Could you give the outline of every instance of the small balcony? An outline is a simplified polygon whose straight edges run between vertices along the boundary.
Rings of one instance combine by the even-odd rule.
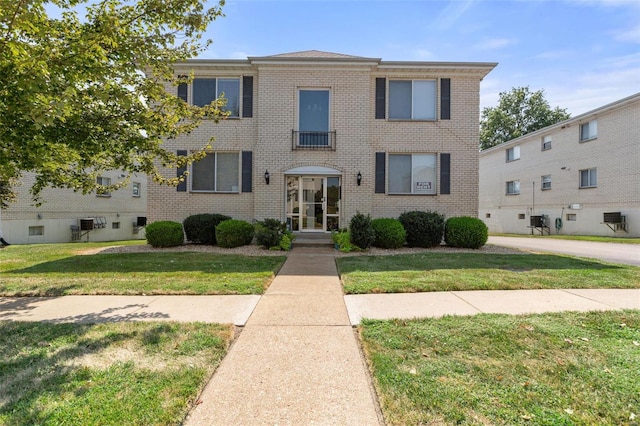
[[[336,151],[336,131],[298,131],[292,130],[292,150],[307,150],[330,151]]]

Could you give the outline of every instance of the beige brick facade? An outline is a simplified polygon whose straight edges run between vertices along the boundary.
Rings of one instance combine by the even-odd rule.
[[[150,221],[163,220],[181,221],[193,213],[223,213],[239,219],[250,221],[274,218],[284,221],[287,217],[287,178],[295,176],[340,176],[339,227],[347,227],[351,217],[358,211],[376,217],[395,217],[408,210],[432,210],[449,216],[478,215],[478,150],[479,84],[483,77],[496,66],[492,63],[386,62],[379,59],[354,57],[313,51],[248,59],[244,61],[199,60],[177,65],[176,74],[193,73],[195,77],[230,78],[253,77],[253,113],[251,118],[230,118],[217,124],[205,122],[190,135],[166,142],[165,148],[171,151],[200,149],[213,136],[213,151],[252,152],[251,178],[253,191],[232,193],[200,193],[192,191],[192,181],[188,179],[186,191],[149,183],[148,214]],[[335,150],[292,149],[292,132],[298,130],[299,94],[300,89],[314,90],[320,89],[329,91],[329,131],[335,131]],[[388,194],[389,153],[435,154],[437,159],[436,195],[404,195]],[[431,120],[389,120],[389,80],[434,80],[436,89],[436,118]],[[383,77],[385,86],[385,119],[376,119],[376,81]],[[441,191],[441,157],[442,153],[450,155],[450,194]],[[450,119],[442,119],[441,79],[450,79]],[[376,193],[376,153],[385,153],[383,193]],[[271,178],[267,186],[264,176],[267,170]],[[356,184],[358,172],[362,175],[361,185]],[[189,86],[189,101],[194,94]],[[167,177],[176,171],[166,170]],[[327,226],[316,231],[329,231]]]
[[[144,229],[134,226],[138,217],[146,217],[147,180],[145,176],[133,177],[129,185],[117,191],[112,192],[110,196],[98,196],[94,193],[85,195],[76,193],[69,189],[47,188],[41,193],[42,206],[35,206],[28,191],[34,182],[34,174],[25,173],[19,186],[15,188],[18,195],[17,201],[11,204],[8,209],[2,211],[1,221],[3,238],[11,244],[58,243],[77,241],[113,241],[145,238]],[[79,234],[72,231],[72,227],[78,226],[82,218],[95,218],[95,229],[89,232],[83,231]],[[113,184],[120,178],[120,172],[106,172],[101,177],[110,178]],[[140,191],[135,196],[132,189],[134,182],[139,184]]]
[[[484,151],[480,152],[480,218],[485,221],[491,232],[527,234],[532,232],[530,225],[530,216],[548,215],[550,232],[555,234],[630,237],[640,237],[640,93],[627,98]],[[619,212],[626,218],[626,231],[620,226],[604,224],[604,213]],[[581,127],[589,122],[598,124],[595,137],[581,142]],[[590,169],[595,169],[595,185],[581,185],[581,174]],[[510,181],[520,181],[520,191],[519,195],[506,195],[506,183]],[[520,159],[506,162],[506,150],[519,146]],[[542,189],[542,176],[550,176],[550,189]],[[544,137],[551,138],[551,149],[542,150],[542,145]],[[562,219],[562,227],[556,230],[556,218]]]

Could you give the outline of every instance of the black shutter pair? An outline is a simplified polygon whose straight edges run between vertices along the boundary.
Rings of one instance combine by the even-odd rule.
[[[386,78],[376,78],[375,89],[375,119],[385,119],[386,97]],[[441,85],[440,92],[440,119],[445,120],[450,120],[451,95],[450,91],[451,87],[451,82],[449,78],[443,78],[439,80]]]
[[[252,151],[242,151],[241,156],[242,189],[242,192],[246,192],[248,193],[252,192]],[[179,183],[176,190],[179,192],[187,192],[187,185],[186,180],[180,183]],[[186,170],[186,166],[177,169],[177,176],[179,177],[183,175]],[[184,150],[178,150],[177,153],[178,156],[186,156],[188,151]]]
[[[386,152],[375,152],[375,193],[385,193],[386,175]],[[440,194],[450,194],[450,153],[440,153]]]
[[[253,76],[243,76],[242,80],[243,90],[243,102],[242,117],[247,118],[251,118],[253,110]],[[187,83],[179,83],[177,90],[177,96],[186,102],[188,102],[188,87]]]

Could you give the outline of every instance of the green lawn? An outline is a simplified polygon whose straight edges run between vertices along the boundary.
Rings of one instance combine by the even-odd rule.
[[[229,325],[125,322],[95,325],[0,322],[0,425],[176,425],[181,423],[207,381],[226,353],[233,336],[233,326]]]
[[[374,379],[386,422],[390,425],[453,425],[636,425],[640,415],[640,310],[620,312],[562,313],[522,316],[486,315],[405,321],[363,321],[359,330]]]
[[[567,235],[553,234],[543,236],[539,235],[517,234],[490,234],[493,236],[517,237],[522,238],[562,239],[567,240],[573,240],[611,243],[632,244],[640,244],[640,238],[612,237],[590,236]]]
[[[620,265],[562,255],[532,254],[448,253],[432,253],[427,252],[419,254],[388,256],[365,256],[343,257],[336,259],[345,292],[349,294],[470,290],[569,288],[640,288],[640,267]]]
[[[282,256],[247,256],[193,252],[160,251],[133,253],[103,253],[84,255],[79,252],[121,244],[111,243],[20,245],[13,245],[0,250],[0,296],[55,296],[75,294],[221,294],[263,294],[286,258]]]

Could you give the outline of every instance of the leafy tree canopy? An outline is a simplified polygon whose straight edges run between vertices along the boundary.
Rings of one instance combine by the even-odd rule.
[[[46,186],[68,188],[85,193],[95,190],[114,190],[126,184],[133,173],[145,173],[161,184],[177,184],[179,179],[162,175],[159,166],[179,167],[200,157],[202,152],[181,158],[163,149],[162,140],[192,131],[204,117],[215,120],[225,117],[219,108],[224,102],[219,100],[204,108],[191,106],[166,91],[166,85],[177,85],[182,77],[174,76],[172,64],[194,57],[211,42],[201,39],[208,25],[222,13],[223,0],[211,7],[206,6],[207,0],[1,0],[0,5],[0,183],[0,202],[11,200],[11,191],[7,191],[8,183],[18,181],[23,172],[33,172],[37,176],[31,192],[35,200]],[[96,186],[96,177],[104,170],[122,170],[126,177],[107,188]],[[60,11],[59,16],[48,15],[47,10]]]
[[[500,92],[499,97],[499,103],[497,107],[490,107],[484,108],[481,115],[480,130],[480,149],[486,149],[559,122],[570,118],[570,114],[564,109],[557,108],[552,109],[544,96],[543,89],[532,93],[528,87],[513,88],[510,92]]]

